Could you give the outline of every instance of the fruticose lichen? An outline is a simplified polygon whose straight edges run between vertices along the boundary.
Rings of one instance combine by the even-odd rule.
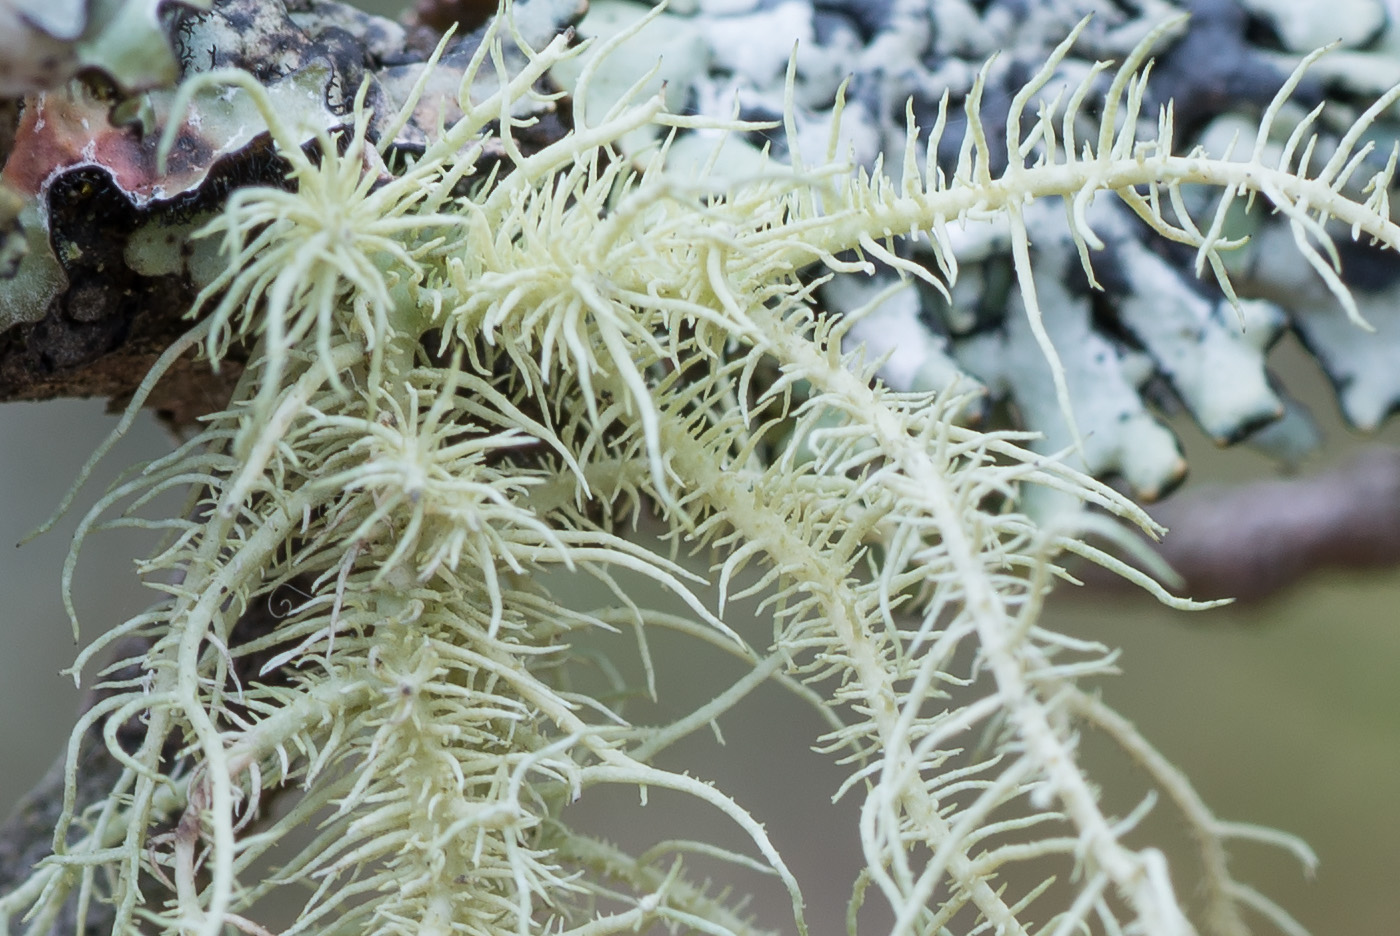
[[[1400,232],[1387,216],[1393,157],[1355,201],[1343,189],[1381,99],[1314,168],[1308,121],[1279,152],[1269,134],[1303,71],[1293,74],[1237,157],[1171,153],[1172,110],[1141,133],[1146,58],[1173,22],[1143,36],[1120,66],[1093,68],[1064,87],[1057,76],[1082,23],[1009,100],[1004,138],[990,138],[979,114],[988,72],[970,85],[952,168],[937,159],[954,110],[941,103],[928,130],[910,113],[899,158],[862,172],[845,163],[839,91],[825,150],[805,153],[794,117],[795,63],[787,68],[783,165],[760,154],[743,173],[668,166],[679,128],[747,135],[772,125],[676,114],[639,87],[599,102],[589,91],[607,47],[577,72],[570,132],[527,153],[518,139],[542,102],[538,79],[577,53],[563,35],[534,50],[504,6],[463,69],[458,110],[410,153],[391,147],[420,87],[392,114],[371,110],[366,82],[337,129],[284,108],[245,71],[216,70],[191,79],[170,106],[182,116],[214,90],[256,108],[289,171],[284,185],[239,188],[204,230],[228,263],[195,302],[191,325],[136,394],[135,409],[173,359],[197,347],[215,367],[238,341],[254,347],[231,403],[171,454],[132,471],[86,514],[77,544],[102,525],[145,524],[168,535],[139,571],[165,599],[87,645],[73,673],[116,645],[137,647],[107,670],[104,698],[76,726],[74,750],[97,724],[124,771],[105,800],[75,808],[76,758],[52,856],[0,902],[0,932],[45,932],[67,901],[110,903],[117,933],[266,933],[259,902],[274,891],[300,889],[305,903],[289,932],[614,934],[659,925],[711,933],[750,933],[743,916],[687,879],[683,862],[631,856],[569,827],[565,805],[603,784],[674,790],[707,802],[736,825],[790,893],[797,927],[804,932],[801,890],[758,820],[703,779],[655,766],[660,750],[723,714],[765,677],[816,690],[833,728],[820,742],[851,766],[843,795],[860,796],[865,871],[852,892],[852,929],[867,898],[889,903],[896,932],[1244,934],[1246,910],[1297,931],[1281,908],[1229,876],[1223,844],[1244,836],[1307,850],[1281,834],[1217,821],[1174,769],[1082,683],[1114,668],[1112,650],[1046,629],[1039,612],[1067,552],[1099,562],[1177,604],[1153,579],[1081,538],[1090,532],[1127,541],[1109,514],[1159,533],[1133,501],[1014,433],[966,427],[976,387],[891,388],[846,337],[888,306],[885,296],[834,311],[815,297],[842,295],[831,274],[871,274],[876,261],[958,305],[959,233],[971,221],[1001,224],[1018,318],[1046,364],[1039,394],[1055,401],[1077,458],[1095,445],[1072,382],[1077,336],[1041,311],[1054,286],[1033,272],[1031,232],[1049,203],[1067,220],[1058,243],[1092,284],[1101,225],[1138,224],[1190,249],[1246,323],[1275,328],[1267,313],[1229,300],[1224,226],[1236,205],[1267,199],[1340,306],[1353,302],[1335,270],[1329,220],[1394,249]],[[618,627],[674,629],[751,662],[753,671],[693,713],[661,727],[629,724],[602,700],[576,690],[575,634]],[[1201,904],[1188,910],[1161,853],[1133,833],[1151,799],[1125,817],[1108,816],[1076,753],[1080,731],[1096,728],[1122,745],[1190,826],[1199,849]],[[722,599],[713,607],[695,595],[696,574],[627,535],[640,510],[655,510],[673,544],[709,556]],[[559,569],[597,578],[618,596],[616,609],[576,608],[541,575]],[[637,607],[618,581],[642,575],[680,596],[688,616]],[[756,594],[772,620],[772,633],[739,633],[724,622],[728,602]],[[1054,866],[1073,886],[1038,903],[1048,884],[1007,886],[1001,875],[1017,865]],[[147,517],[147,504],[170,489],[189,492],[182,512]],[[251,610],[295,596],[274,627],[250,630]],[[1193,215],[1187,185],[1214,189],[1219,201]],[[489,96],[471,95],[481,73],[495,76]],[[181,130],[168,121],[162,158]]]

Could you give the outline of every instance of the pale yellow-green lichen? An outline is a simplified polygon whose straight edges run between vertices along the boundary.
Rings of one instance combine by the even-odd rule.
[[[207,315],[185,340],[217,360],[235,336],[257,342],[234,403],[178,451],[129,476],[89,514],[84,534],[125,500],[136,510],[161,490],[190,489],[185,511],[160,521],[170,540],[142,568],[169,600],[98,639],[77,667],[120,636],[144,637],[140,679],[124,684],[83,723],[144,718],[145,742],[133,753],[108,740],[127,769],[105,803],[60,820],[57,854],[0,903],[0,932],[43,932],[70,894],[115,902],[118,932],[262,933],[257,901],[280,888],[305,887],[305,906],[289,932],[615,934],[657,924],[712,933],[748,933],[752,926],[684,878],[681,866],[634,858],[567,828],[562,807],[598,784],[673,789],[709,803],[739,827],[788,890],[802,929],[801,890],[759,822],[704,780],[653,766],[660,749],[719,716],[768,676],[829,707],[826,745],[853,765],[845,793],[861,792],[865,872],[852,901],[852,920],[872,887],[895,911],[894,933],[932,933],[970,918],[999,932],[1244,933],[1243,909],[1292,925],[1278,908],[1228,876],[1222,842],[1269,833],[1216,821],[1179,774],[1079,682],[1113,667],[1110,650],[1043,629],[1037,617],[1063,551],[1100,561],[1171,600],[1151,579],[1079,539],[1085,531],[1112,532],[1105,510],[1155,532],[1150,519],[1114,490],[1023,447],[1024,437],[961,427],[959,398],[888,391],[839,342],[861,310],[829,315],[809,300],[822,269],[862,270],[872,256],[946,290],[957,269],[947,230],[969,216],[1009,217],[1026,315],[1040,327],[1021,212],[1027,200],[1062,197],[1086,265],[1096,240],[1085,211],[1092,198],[1118,196],[1163,235],[1198,246],[1202,262],[1223,274],[1219,220],[1235,195],[1262,193],[1295,225],[1313,262],[1329,252],[1323,222],[1334,217],[1392,247],[1400,240],[1379,199],[1360,205],[1339,193],[1340,151],[1318,178],[1284,165],[1169,153],[1170,115],[1155,142],[1134,137],[1149,38],[1112,81],[1094,140],[1074,142],[1075,117],[1047,105],[1023,134],[1020,110],[1053,72],[1053,57],[1011,112],[1007,171],[993,175],[972,94],[964,155],[951,177],[917,160],[913,125],[899,184],[829,165],[778,168],[725,184],[667,174],[664,143],[635,171],[611,147],[638,127],[686,125],[657,100],[619,100],[606,115],[527,158],[514,145],[514,106],[568,50],[562,38],[540,51],[415,159],[381,154],[356,129],[308,157],[270,109],[264,116],[293,171],[294,191],[243,189],[211,227],[231,261],[199,306]],[[672,725],[634,726],[570,684],[574,633],[620,626],[675,629],[750,660],[755,671]],[[1158,850],[1129,840],[1141,813],[1109,817],[1075,753],[1082,726],[1117,739],[1182,813],[1200,844],[1204,908],[1192,923]],[[625,537],[627,519],[651,503],[676,541],[710,548],[722,592],[749,566],[773,620],[772,638],[736,634],[692,592],[693,573]],[[590,613],[545,590],[539,574],[555,568],[593,576],[618,593],[619,608]],[[1062,906],[1040,907],[1044,887],[1008,891],[999,875],[1011,865],[1052,860],[1074,884]],[[637,573],[682,596],[690,619],[633,607],[613,575]],[[1225,190],[1215,221],[1171,212],[1185,183]],[[238,622],[255,603],[300,596],[270,634],[242,634]],[[899,235],[929,239],[939,273],[901,261],[888,245]],[[518,41],[501,19],[474,65],[503,67],[499,43]],[[258,808],[270,791],[287,788],[293,805],[278,817]],[[488,147],[504,153],[511,171],[476,172]],[[311,843],[280,853],[286,832],[311,824]],[[985,751],[957,759],[972,728],[986,730]],[[200,79],[257,90],[247,76],[217,73]],[[1020,509],[1034,489],[1051,494],[1034,518]]]

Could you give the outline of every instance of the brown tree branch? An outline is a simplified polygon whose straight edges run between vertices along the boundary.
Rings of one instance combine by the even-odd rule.
[[[1231,597],[1244,601],[1258,601],[1297,583],[1310,574],[1325,569],[1367,569],[1389,567],[1400,563],[1400,449],[1376,446],[1339,468],[1312,477],[1259,482],[1235,487],[1204,487],[1190,490],[1150,509],[1153,516],[1170,530],[1156,550],[1185,581],[1182,593],[1196,599]],[[1083,572],[1096,586],[1123,587],[1127,582],[1096,567]]]

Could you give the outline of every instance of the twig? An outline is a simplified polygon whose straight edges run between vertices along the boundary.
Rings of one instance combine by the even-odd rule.
[[[1321,570],[1382,568],[1400,563],[1400,449],[1375,446],[1344,466],[1313,477],[1259,482],[1236,487],[1201,487],[1153,508],[1150,513],[1170,531],[1156,550],[1185,579],[1184,593],[1199,599],[1231,596],[1243,601],[1259,601]],[[1123,587],[1123,580],[1085,569],[1086,576],[1095,585]]]

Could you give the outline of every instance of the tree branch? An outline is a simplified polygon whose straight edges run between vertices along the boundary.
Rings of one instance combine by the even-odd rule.
[[[1149,512],[1170,531],[1156,550],[1185,580],[1184,593],[1198,599],[1233,597],[1246,602],[1264,599],[1323,569],[1375,569],[1400,564],[1400,449],[1376,446],[1339,468],[1313,477],[1259,482],[1235,487],[1199,487],[1151,508]],[[1094,586],[1124,588],[1127,582],[1096,569],[1083,571]]]

